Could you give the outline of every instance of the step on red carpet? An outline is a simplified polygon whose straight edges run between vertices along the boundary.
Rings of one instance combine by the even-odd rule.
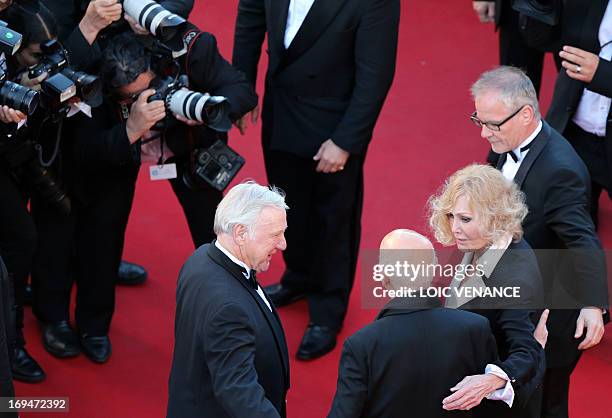
[[[471,2],[454,0],[420,1],[403,0],[399,52],[395,80],[377,126],[367,159],[365,173],[366,185],[363,224],[362,250],[376,248],[383,235],[394,228],[407,227],[427,233],[424,206],[428,197],[448,174],[471,162],[483,161],[488,146],[467,118],[473,109],[468,90],[480,72],[494,66],[497,61],[496,37],[491,26],[480,24],[471,9]],[[149,281],[141,287],[118,288],[116,310],[110,336],[113,346],[113,357],[104,365],[93,364],[82,356],[67,360],[59,360],[46,353],[40,344],[40,332],[29,309],[26,318],[27,348],[47,372],[48,379],[42,384],[15,384],[18,396],[68,396],[71,403],[68,414],[24,413],[25,418],[73,417],[80,418],[144,418],[165,417],[167,386],[173,343],[174,296],[177,274],[183,262],[193,250],[187,227],[181,209],[166,182],[149,182],[142,169],[126,240],[125,259],[145,265],[149,272]],[[569,409],[573,418],[609,418],[612,402],[609,394],[612,372],[612,328],[608,327],[603,343],[585,354],[573,376]],[[292,385],[288,397],[288,412],[290,418],[317,418],[326,416],[334,393],[340,350],[338,346],[330,355],[310,363],[291,362]],[[230,59],[237,0],[200,0],[191,18],[203,29],[215,33],[224,56]],[[247,163],[238,177],[265,182],[259,139],[259,126],[250,127],[245,137],[232,131],[230,144],[246,157]],[[301,302],[280,310],[291,355],[295,353],[307,321],[306,304]],[[358,278],[339,343],[373,319],[377,312],[361,309]],[[601,234],[605,247],[612,248],[612,206],[606,196],[602,199]],[[554,75],[552,62],[549,58],[544,78],[542,97],[544,109],[550,100]],[[270,270],[259,279],[264,285],[276,281],[283,269],[281,257],[276,257]]]

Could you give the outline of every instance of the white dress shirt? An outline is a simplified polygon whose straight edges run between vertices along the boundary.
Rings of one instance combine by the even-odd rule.
[[[612,102],[612,98],[595,93],[585,88],[580,101],[573,118],[573,122],[585,131],[600,137],[606,137],[606,123]],[[611,61],[612,57],[612,1],[609,1],[600,26],[598,36],[601,48],[599,55],[600,59]]]
[[[218,240],[215,240],[215,246],[229,258],[233,262],[246,270],[243,274],[247,280],[249,279],[251,270],[245,263],[238,259],[220,244]],[[264,292],[260,286],[258,286],[256,292],[266,304],[270,311],[273,311],[270,304],[265,296]]]
[[[528,149],[521,151],[521,148],[523,148],[532,142],[542,129],[543,124],[541,120],[537,127],[531,135],[516,148],[512,151],[518,158],[516,162],[511,158],[507,157],[505,162],[502,168],[502,173],[506,179],[513,180],[517,173],[519,169],[522,162],[529,151]]]
[[[287,50],[295,37],[315,0],[290,0],[284,37],[284,45]]]

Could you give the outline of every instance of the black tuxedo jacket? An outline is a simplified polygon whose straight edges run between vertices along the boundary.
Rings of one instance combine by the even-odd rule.
[[[410,308],[410,301],[403,301],[396,307],[383,309],[375,322],[360,330],[345,341],[340,364],[336,394],[328,417],[332,418],[390,418],[411,417],[428,418],[473,416],[473,411],[446,411],[442,409],[442,400],[451,394],[449,389],[468,375],[484,373],[486,364],[494,362],[497,358],[495,343],[486,319],[473,313],[440,307],[438,300],[429,300],[429,309],[424,309],[421,301],[418,308]]]
[[[392,81],[395,66],[400,10],[400,0],[316,0],[288,49],[283,46],[289,0],[240,0],[235,31],[233,63],[254,85],[264,35],[268,33],[268,47],[266,51],[269,59],[262,113],[264,146],[310,158],[315,155],[321,143],[331,138],[335,144],[352,153],[364,154],[371,138],[373,129]]]
[[[590,179],[585,165],[568,142],[544,121],[543,128],[533,142],[514,179],[518,186],[525,194],[529,212],[523,223],[524,238],[536,252],[544,285],[545,304],[552,307],[559,306],[560,292],[573,296],[573,303],[583,306],[594,306],[607,307],[607,283],[605,259],[589,213]],[[580,341],[573,339],[578,309],[551,312],[548,323],[549,337],[546,349],[547,367],[564,367],[572,363],[578,356],[577,346]],[[498,169],[503,166],[506,156],[502,155],[497,164]],[[573,257],[563,250],[574,250]]]
[[[231,417],[245,417],[262,418],[285,417],[285,399],[289,384],[289,364],[285,337],[280,320],[275,310],[271,311],[242,275],[242,269],[227,258],[213,243],[202,246],[188,259],[182,269],[178,279],[174,353],[169,385],[168,418]]]
[[[612,98],[612,62],[600,58],[598,66],[592,81],[588,84],[570,78],[564,70],[560,72],[556,81],[552,102],[546,117],[551,126],[559,132],[563,133],[576,111],[585,88],[591,91]],[[599,29],[609,0],[593,0],[586,2],[579,0],[567,0],[565,6],[565,12],[563,16],[562,34],[563,44],[580,48],[598,55],[600,51],[600,45],[598,37]],[[608,158],[612,158],[612,108],[607,120],[606,135],[607,152]],[[612,177],[612,164],[609,168]]]
[[[482,298],[475,299],[462,306],[461,309],[468,309],[487,318],[496,340],[500,360],[494,363],[506,372],[512,383],[515,393],[515,400],[511,410],[503,402],[485,400],[477,415],[484,417],[490,416],[503,417],[525,417],[526,412],[521,410],[527,403],[542,380],[545,370],[545,355],[541,345],[534,339],[533,333],[541,312],[533,308],[541,306],[542,292],[542,282],[537,259],[531,248],[525,241],[512,242],[500,259],[489,277],[483,277],[484,283],[489,287],[520,287],[520,299],[494,300],[487,301]]]

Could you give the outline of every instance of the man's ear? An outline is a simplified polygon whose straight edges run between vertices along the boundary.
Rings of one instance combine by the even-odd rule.
[[[239,245],[244,245],[248,232],[248,228],[243,225],[239,224],[234,226],[232,233],[234,241]]]
[[[532,106],[528,105],[527,105],[521,110],[520,114],[523,121],[525,125],[528,125],[535,117],[535,112]]]

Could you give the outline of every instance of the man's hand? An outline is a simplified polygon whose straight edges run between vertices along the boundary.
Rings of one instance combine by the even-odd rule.
[[[47,72],[42,73],[41,75],[35,78],[30,78],[28,73],[30,72],[26,71],[21,74],[19,83],[23,86],[31,89],[36,91],[40,91],[41,87],[41,83],[47,78],[48,74]]]
[[[545,348],[547,342],[548,334],[547,326],[546,325],[549,314],[549,310],[545,309],[542,313],[538,323],[534,331],[534,337],[539,344],[544,348]]]
[[[577,48],[569,46],[564,46],[562,51],[559,52],[559,56],[563,59],[561,65],[566,69],[566,73],[570,78],[588,83],[591,82],[597,69],[599,62],[599,56],[587,51]]]
[[[473,8],[477,15],[481,23],[489,23],[495,21],[495,5],[493,1],[473,1]]]
[[[89,44],[92,45],[100,31],[121,18],[122,14],[122,5],[116,0],[91,0],[84,16],[79,24],[79,28]]]
[[[312,159],[319,162],[316,168],[316,172],[333,173],[343,170],[350,153],[339,147],[330,139],[329,139],[322,143],[317,153]]]
[[[600,343],[604,333],[604,327],[602,311],[600,308],[592,307],[587,307],[582,309],[577,320],[577,325],[574,337],[575,339],[582,337],[585,328],[587,329],[586,336],[584,340],[579,344],[578,349],[583,350],[588,349]]]
[[[164,101],[158,100],[147,103],[148,98],[156,92],[152,89],[149,89],[142,92],[137,99],[132,105],[130,111],[130,115],[126,123],[126,131],[131,145],[132,144],[142,137],[146,131],[148,131],[157,122],[166,116]]]
[[[19,123],[26,119],[26,115],[20,111],[16,110],[5,105],[0,107],[0,120],[4,123]]]
[[[249,112],[248,112],[239,119],[234,122],[234,124],[239,130],[243,136],[246,132],[248,121],[250,119],[252,125],[256,124],[259,116],[259,104]]]
[[[493,374],[483,374],[467,376],[450,390],[455,393],[443,399],[443,409],[448,410],[468,410],[479,405],[482,400],[489,394],[498,389],[503,388],[506,384],[505,380]]]
[[[126,13],[123,18],[127,21],[131,28],[134,33],[138,35],[149,35],[149,31],[143,27],[135,20],[130,16]]]

